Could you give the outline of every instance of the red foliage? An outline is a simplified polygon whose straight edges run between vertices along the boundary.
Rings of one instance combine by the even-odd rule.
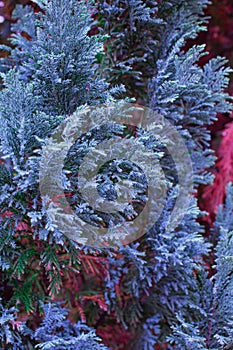
[[[206,222],[207,220],[210,224],[214,218],[217,211],[218,206],[224,202],[225,194],[225,190],[228,182],[233,181],[233,127],[233,121],[227,125],[225,129],[222,133],[222,138],[221,143],[217,151],[218,160],[217,160],[214,172],[215,177],[214,181],[212,185],[206,187],[203,192],[202,199],[203,203],[202,206],[208,210],[210,216],[206,217]]]
[[[127,350],[128,348],[128,344],[130,340],[132,335],[131,335],[124,329],[120,323],[115,323],[111,324],[98,327],[97,334],[97,335],[103,339],[105,344],[111,348],[109,349],[118,350]]]

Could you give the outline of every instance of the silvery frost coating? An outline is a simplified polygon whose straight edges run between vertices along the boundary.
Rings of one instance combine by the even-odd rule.
[[[85,340],[84,349],[105,349],[93,330],[82,324],[72,326],[66,319],[68,313],[58,306],[47,303],[43,306],[44,320],[34,333],[29,326],[14,328],[11,321],[20,316],[20,311],[35,312],[41,298],[60,298],[67,305],[73,297],[72,291],[64,287],[69,276],[82,277],[82,295],[88,296],[97,290],[102,299],[83,308],[89,325],[98,328],[98,321],[92,317],[99,312],[101,319],[101,327],[108,325],[109,319],[119,322],[124,330],[135,335],[127,344],[127,349],[153,350],[156,344],[169,343],[168,349],[230,349],[232,345],[231,318],[231,292],[231,233],[230,220],[232,191],[229,187],[228,203],[217,218],[216,233],[218,240],[216,251],[217,272],[213,281],[209,279],[204,267],[203,255],[208,253],[210,245],[202,236],[203,229],[197,221],[200,213],[194,195],[184,212],[185,216],[174,230],[167,231],[167,225],[175,205],[179,187],[176,164],[164,140],[154,138],[150,133],[126,125],[109,123],[89,131],[73,144],[65,161],[63,184],[70,205],[90,223],[104,226],[112,222],[106,214],[93,213],[86,203],[80,203],[76,170],[89,150],[107,140],[137,138],[161,164],[164,174],[162,185],[167,187],[167,197],[162,213],[152,228],[136,241],[124,246],[100,248],[79,244],[61,233],[50,219],[42,202],[39,187],[39,172],[42,149],[51,134],[75,112],[91,106],[119,104],[126,102],[116,98],[124,91],[131,97],[135,96],[157,114],[165,117],[183,138],[192,160],[194,176],[194,189],[212,180],[206,169],[215,161],[209,149],[209,135],[206,125],[214,121],[218,112],[230,111],[230,99],[223,89],[227,86],[229,70],[221,58],[214,59],[201,69],[196,65],[205,48],[194,46],[186,52],[181,50],[187,38],[194,38],[207,21],[201,17],[207,1],[175,0],[154,2],[128,1],[102,1],[90,8],[84,2],[59,0],[38,0],[34,2],[44,11],[35,15],[30,6],[17,6],[13,16],[20,19],[11,27],[15,32],[11,40],[16,47],[11,50],[11,58],[2,62],[3,89],[0,94],[0,127],[1,149],[4,160],[0,168],[1,246],[0,264],[4,284],[10,289],[9,300],[2,300],[1,319],[4,326],[0,333],[2,348],[22,349],[37,346],[43,349],[77,349],[80,345],[80,337]],[[117,223],[137,215],[148,198],[144,170],[129,162],[130,149],[125,148],[123,161],[118,159],[103,166],[99,176],[99,193],[106,199],[114,200],[116,196],[116,179],[131,180],[138,190],[138,207],[131,212],[119,213],[115,219]],[[102,274],[97,283],[92,275],[91,282],[88,273],[88,269],[95,271],[92,258],[102,259]],[[114,32],[114,22],[119,10],[123,19],[119,30]],[[108,40],[107,55],[102,51],[106,33],[116,41]],[[92,24],[99,26],[100,35],[88,35]],[[99,10],[101,15],[95,24],[89,14]],[[147,34],[143,37],[148,41],[146,45],[140,40],[145,23]],[[113,45],[121,40],[121,52],[114,53],[119,47]],[[124,76],[133,71],[129,85]],[[139,42],[137,48],[133,44],[135,36]],[[9,308],[17,303],[18,310]],[[75,308],[81,299],[77,296]],[[26,38],[23,32],[28,33],[30,40]],[[85,256],[90,267],[85,266]],[[144,45],[141,54],[140,43]],[[72,188],[73,196],[68,196]]]
[[[149,133],[155,144],[163,144],[173,159],[178,180],[176,201],[166,227],[167,233],[175,229],[183,218],[190,201],[193,188],[193,180],[192,163],[188,150],[178,132],[166,119],[147,108],[129,103],[111,103],[109,105],[91,108],[87,107],[79,109],[54,131],[42,151],[42,156],[40,164],[40,190],[45,208],[50,219],[60,231],[77,242],[95,247],[119,247],[135,241],[148,232],[160,218],[167,199],[167,186],[173,186],[166,178],[166,169],[161,166],[159,161],[164,153],[157,154],[144,145],[142,138],[115,137],[109,140],[104,140],[93,147],[88,146],[88,153],[80,160],[78,172],[78,180],[76,174],[77,162],[73,155],[73,168],[75,175],[65,187],[71,191],[73,187],[78,188],[79,196],[79,204],[75,203],[76,211],[72,210],[65,196],[63,171],[65,164],[65,159],[69,159],[69,151],[72,146],[83,134],[109,124],[110,119],[112,128],[118,125],[129,125],[142,130],[144,134]],[[111,176],[101,170],[106,163],[117,165],[115,171],[111,168]],[[136,211],[143,192],[146,192],[146,200],[140,212]],[[117,179],[115,187],[116,198],[110,198],[114,193],[113,184],[109,195],[105,188]],[[126,173],[126,163],[134,165],[122,182],[120,173]],[[144,174],[144,187],[142,183],[140,189],[137,178],[141,169]],[[100,221],[103,212],[105,217]],[[76,154],[80,150],[75,148]],[[59,203],[55,202],[60,197]],[[175,143],[177,148],[173,149]],[[136,168],[140,169],[137,173]],[[124,164],[123,168],[120,162]]]

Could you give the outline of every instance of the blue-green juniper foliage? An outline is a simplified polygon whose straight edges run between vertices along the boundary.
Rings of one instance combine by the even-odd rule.
[[[136,334],[127,345],[127,349],[154,350],[156,344],[167,344],[168,349],[198,349],[225,350],[233,349],[232,316],[232,224],[233,190],[230,184],[225,206],[219,210],[213,234],[218,238],[215,248],[202,236],[204,229],[198,222],[201,213],[194,195],[183,219],[175,230],[167,232],[166,227],[179,190],[174,163],[163,144],[141,130],[108,124],[85,135],[74,144],[66,161],[66,170],[73,171],[69,181],[75,186],[75,168],[89,148],[117,134],[123,137],[134,137],[136,132],[138,140],[155,153],[163,167],[169,189],[165,206],[159,220],[139,241],[118,248],[97,249],[80,245],[64,236],[49,219],[42,203],[39,188],[39,167],[42,147],[51,133],[75,111],[89,105],[122,103],[123,93],[164,116],[177,130],[183,138],[192,159],[194,175],[194,193],[200,184],[208,184],[212,178],[207,169],[215,162],[210,148],[210,134],[206,126],[214,122],[218,112],[228,112],[232,109],[231,99],[224,91],[228,84],[230,71],[223,58],[214,58],[201,68],[198,64],[199,58],[205,54],[203,46],[192,46],[188,51],[183,49],[187,39],[194,39],[200,31],[205,30],[207,20],[204,16],[204,9],[210,2],[206,0],[163,0],[159,1],[115,0],[93,2],[70,0],[33,0],[42,11],[35,13],[31,6],[17,5],[13,15],[16,20],[12,27],[10,55],[1,60],[2,89],[0,93],[0,131],[2,162],[0,166],[0,264],[1,272],[0,337],[2,349],[108,349],[97,335],[98,323],[105,325],[114,318],[129,334]],[[72,292],[63,285],[71,272],[76,276],[84,276],[86,269],[80,258],[81,254],[104,258],[106,275],[99,283],[83,278],[82,295],[103,294],[107,310],[99,310],[96,304],[86,309],[87,324],[79,321],[73,324],[68,319],[68,310],[58,303],[51,302],[52,297],[62,301],[67,306],[71,306]],[[118,170],[117,176],[131,177],[141,190],[141,203],[145,201],[146,186],[142,186],[143,171],[131,164],[121,161],[109,164],[101,172],[100,193],[108,197],[115,196],[112,172]],[[216,272],[213,278],[209,278],[204,259],[213,248],[215,252]],[[30,313],[29,322],[20,322],[20,315]],[[126,300],[120,300],[116,285]],[[74,199],[78,200],[80,195],[74,192]],[[110,348],[115,349],[118,344],[110,344]],[[92,221],[87,209],[87,220]],[[119,220],[128,216],[119,214]]]

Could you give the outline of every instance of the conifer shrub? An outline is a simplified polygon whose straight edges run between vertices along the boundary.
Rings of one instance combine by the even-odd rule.
[[[38,12],[30,5],[17,5],[13,13],[14,22],[9,46],[2,46],[10,55],[1,59],[0,126],[1,153],[0,176],[0,235],[1,300],[0,307],[0,337],[2,349],[118,349],[153,350],[158,348],[175,349],[227,350],[233,348],[232,317],[232,228],[233,188],[231,182],[227,186],[226,203],[219,209],[211,237],[208,241],[199,220],[203,213],[198,206],[196,195],[198,187],[210,183],[213,178],[209,170],[215,159],[210,148],[210,133],[207,127],[216,120],[217,113],[230,113],[233,101],[225,91],[228,85],[230,70],[225,59],[219,57],[209,60],[202,68],[197,63],[206,53],[203,45],[194,45],[188,50],[183,49],[188,39],[194,39],[200,31],[204,31],[207,21],[203,14],[209,0],[118,1],[114,0],[93,2],[72,0],[34,0]],[[152,227],[142,236],[127,245],[101,247],[82,244],[64,235],[49,217],[40,192],[40,167],[43,147],[57,128],[67,122],[73,114],[91,107],[96,110],[103,105],[109,109],[115,104],[120,108],[125,102],[129,104],[136,101],[166,119],[182,139],[192,162],[193,174],[193,188],[188,205],[182,209],[182,218],[174,229],[167,230],[166,226],[172,214],[180,187],[175,161],[161,140],[154,138],[139,127],[107,123],[91,130],[76,141],[69,151],[65,161],[64,182],[67,186],[65,192],[70,202],[76,209],[83,204],[82,212],[89,223],[96,224],[95,220],[109,225],[111,220],[92,212],[81,202],[77,187],[77,169],[88,150],[107,139],[138,139],[161,163],[168,189],[162,213]],[[124,151],[124,157],[104,165],[100,172],[99,193],[109,199],[115,198],[115,177],[133,181],[142,205],[146,199],[146,182],[142,170],[128,161],[130,149]],[[127,213],[120,213],[117,223],[127,220]],[[208,269],[214,258],[214,265],[211,278]],[[133,215],[140,215],[140,210],[134,210]]]

